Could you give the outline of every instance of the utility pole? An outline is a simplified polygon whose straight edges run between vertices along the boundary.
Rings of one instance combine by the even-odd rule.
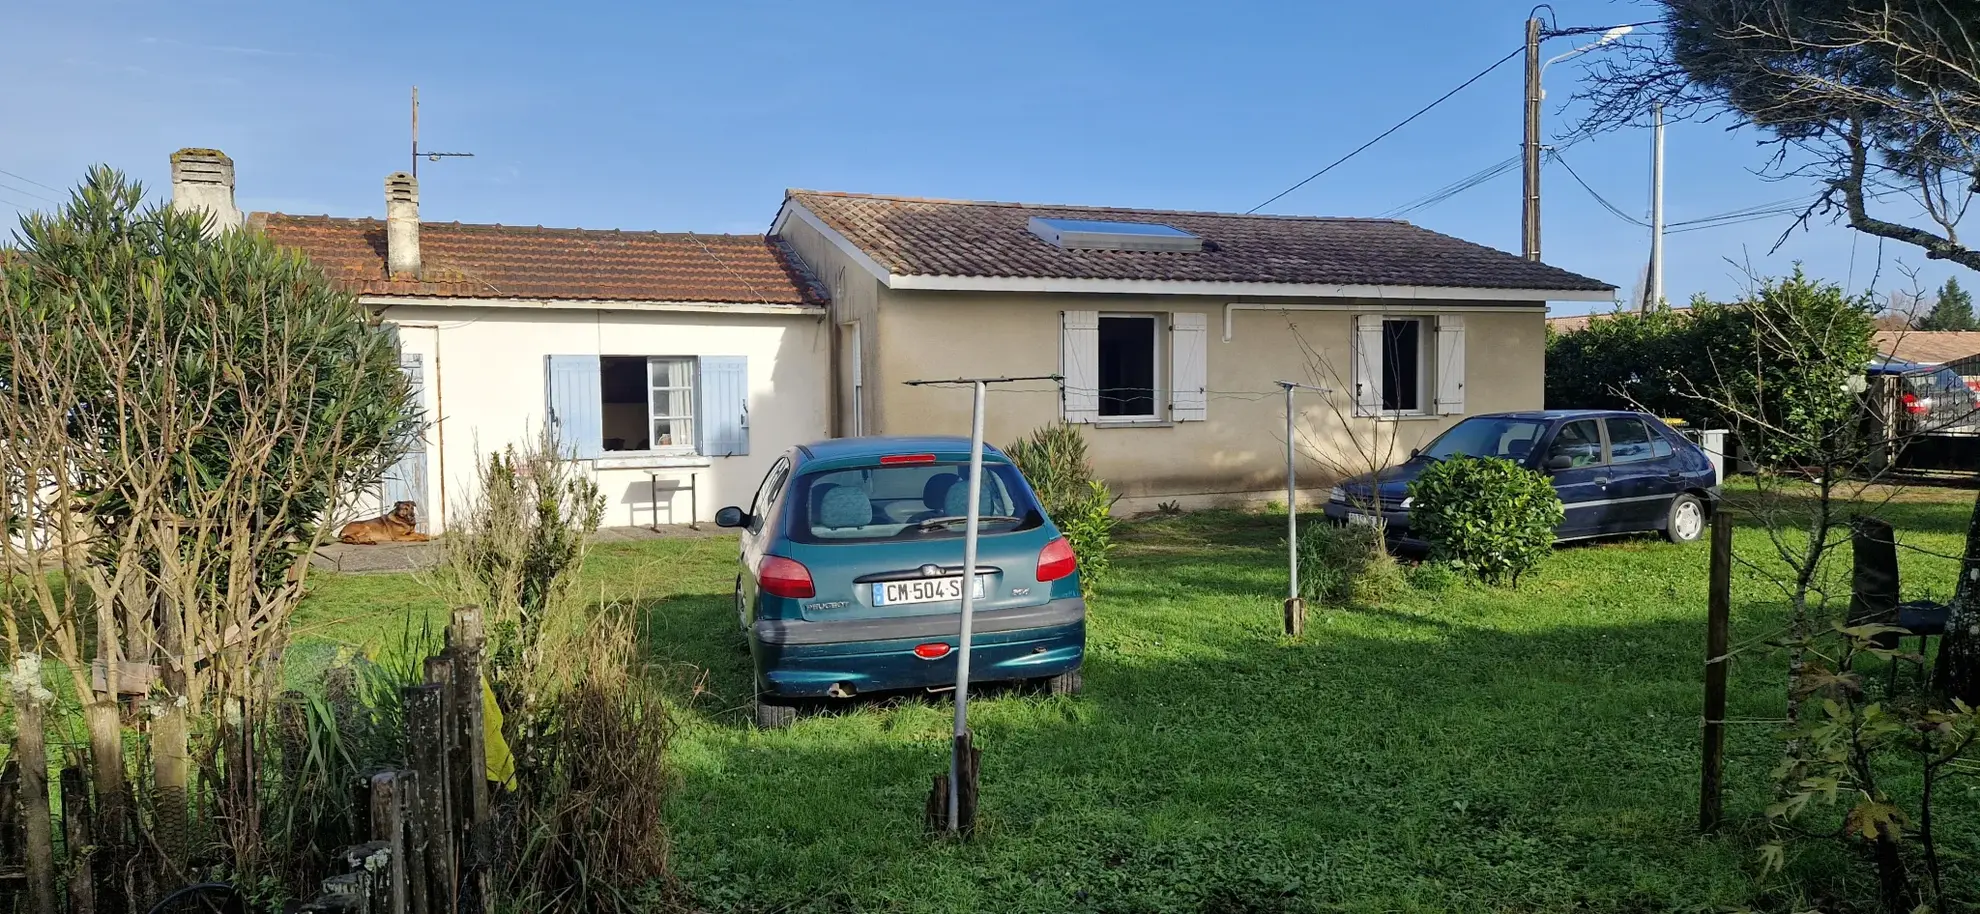
[[[1529,18],[1526,29],[1525,72],[1525,102],[1523,154],[1523,208],[1522,212],[1523,254],[1528,261],[1539,261],[1541,257],[1541,228],[1540,223],[1541,165],[1540,120],[1542,103],[1540,45],[1542,34],[1542,24],[1539,18]]]
[[[1664,301],[1663,264],[1664,209],[1664,164],[1665,128],[1662,104],[1653,105],[1653,127],[1651,241],[1648,295],[1644,305],[1645,311],[1662,308]]]

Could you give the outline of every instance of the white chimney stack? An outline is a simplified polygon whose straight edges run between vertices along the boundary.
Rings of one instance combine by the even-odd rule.
[[[406,172],[395,172],[386,177],[386,209],[388,278],[418,278],[421,268],[419,244],[418,188],[416,178]]]
[[[208,236],[239,226],[244,220],[234,201],[234,165],[230,158],[217,149],[185,148],[171,154],[172,205],[177,209],[205,211],[210,217],[207,232]]]

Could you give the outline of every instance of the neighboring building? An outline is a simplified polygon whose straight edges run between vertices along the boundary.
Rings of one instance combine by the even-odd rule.
[[[1980,390],[1980,331],[1933,331],[1887,330],[1876,332],[1875,342],[1879,352],[1889,357],[1932,368],[1947,367],[1957,372],[1976,390]]]
[[[397,468],[378,497],[387,505],[402,498],[419,502],[422,525],[437,533],[476,477],[481,457],[535,433],[550,416],[607,498],[607,525],[708,521],[723,504],[746,503],[775,455],[792,445],[829,436],[830,331],[824,293],[778,240],[764,236],[674,234],[418,222],[418,185],[406,174],[386,178],[386,220],[255,213],[245,220],[283,246],[302,251],[399,332],[406,370],[415,377],[430,424],[422,445]],[[173,157],[174,204],[208,208],[223,227],[243,221],[234,208],[232,162],[213,150],[187,150]]]
[[[1035,381],[996,386],[989,397],[987,437],[1000,444],[1060,418],[1090,426],[1089,448],[1096,471],[1122,493],[1127,511],[1171,501],[1194,505],[1268,497],[1285,490],[1283,380],[1329,387],[1331,394],[1298,393],[1300,443],[1319,460],[1303,481],[1325,487],[1341,471],[1398,459],[1466,414],[1541,408],[1547,301],[1614,301],[1612,285],[1397,221],[1219,214],[934,200],[792,190],[771,228],[829,288],[836,337],[836,433],[841,434],[968,433],[971,407],[968,390],[903,382],[971,377],[1061,375],[1062,383]]]
[[[1569,333],[1585,329],[1594,321],[1608,318],[1620,313],[1634,314],[1639,312],[1631,311],[1607,311],[1572,315],[1554,316],[1547,317],[1547,327],[1555,333]],[[1673,312],[1685,312],[1690,309],[1690,305],[1673,305],[1664,309]]]

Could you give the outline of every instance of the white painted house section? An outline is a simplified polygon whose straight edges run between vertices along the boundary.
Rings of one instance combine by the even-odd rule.
[[[829,437],[830,338],[823,308],[809,313],[740,313],[531,307],[531,302],[455,299],[429,304],[387,304],[367,298],[365,303],[382,306],[382,320],[398,327],[403,353],[418,355],[425,377],[428,529],[444,531],[447,511],[471,496],[486,455],[535,435],[545,421],[555,389],[548,373],[553,361],[569,370],[602,357],[677,357],[696,367],[695,422],[730,436],[712,446],[702,443],[642,451],[606,451],[590,440],[568,442],[585,457],[578,462],[606,496],[605,526],[709,522],[723,505],[745,505],[772,462],[789,447]],[[719,404],[704,404],[700,382],[721,383],[732,370],[741,384],[736,398],[718,389]],[[746,422],[702,414],[709,408],[726,409],[731,398],[747,414]]]

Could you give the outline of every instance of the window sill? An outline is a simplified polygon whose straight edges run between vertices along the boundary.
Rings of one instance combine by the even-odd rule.
[[[592,460],[594,469],[603,470],[626,469],[667,469],[708,467],[712,465],[710,458],[693,454],[628,452],[618,452],[610,456],[601,456]]]
[[[1169,420],[1150,418],[1142,419],[1112,418],[1097,421],[1093,423],[1095,428],[1169,428],[1175,424]]]
[[[1384,412],[1386,413],[1362,414],[1362,418],[1372,418],[1378,421],[1389,422],[1400,422],[1430,420],[1441,420],[1453,417],[1434,413],[1404,413]]]

